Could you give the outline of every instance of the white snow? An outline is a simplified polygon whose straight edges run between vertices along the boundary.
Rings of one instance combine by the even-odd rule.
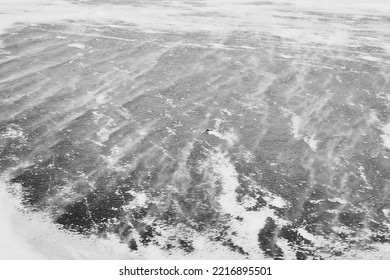
[[[283,113],[286,117],[290,117],[290,130],[295,139],[305,141],[313,151],[316,151],[317,149],[318,140],[315,139],[315,135],[311,134],[306,131],[305,126],[307,121],[304,117],[296,115],[296,114],[289,110],[285,108],[282,108]]]
[[[13,139],[18,139],[22,142],[26,142],[26,138],[24,134],[22,129],[19,126],[15,125],[11,125],[13,126],[8,126],[5,132],[0,135],[0,138]]]
[[[383,141],[383,145],[388,149],[390,149],[390,123],[387,124],[382,127],[383,134],[384,133],[381,137]]]
[[[237,232],[238,234],[234,236],[230,236],[233,242],[244,249],[253,258],[259,258],[262,254],[262,253],[258,246],[258,233],[260,229],[264,227],[267,218],[272,217],[277,220],[279,219],[275,216],[273,209],[265,208],[260,211],[248,211],[245,209],[246,203],[252,203],[249,201],[243,203],[245,204],[241,204],[237,201],[236,194],[236,190],[239,185],[237,173],[227,154],[218,148],[210,154],[211,166],[216,177],[220,180],[223,190],[218,200],[221,207],[222,213],[230,214],[232,218],[229,224],[233,232]],[[242,219],[234,219],[238,217]]]
[[[348,45],[353,39],[350,33],[350,26],[342,21],[329,23],[316,20],[319,16],[304,14],[308,12],[331,13],[335,15],[348,15],[358,18],[368,14],[373,16],[388,15],[390,11],[390,2],[381,0],[320,0],[316,1],[306,0],[272,0],[277,5],[253,5],[257,1],[249,0],[210,0],[203,2],[203,7],[194,5],[186,1],[179,2],[175,1],[170,5],[158,5],[148,2],[144,5],[126,5],[103,3],[95,4],[91,1],[36,0],[1,0],[0,5],[1,16],[0,25],[0,33],[4,33],[16,23],[34,24],[63,22],[67,20],[79,21],[92,21],[121,28],[121,24],[135,24],[147,31],[153,32],[160,31],[209,31],[222,34],[242,28],[246,30],[255,31],[263,30],[272,34],[304,43],[309,43],[313,42],[325,45]],[[371,28],[382,34],[388,32],[379,24],[371,23]],[[207,12],[223,15],[198,18],[195,12]],[[285,15],[299,15],[303,19],[291,20]],[[232,47],[215,43],[208,46],[217,48],[224,47]],[[383,48],[388,52],[388,45],[383,44]],[[184,13],[185,9],[192,13]],[[248,50],[254,48],[247,46]]]
[[[148,200],[149,200],[147,194],[143,192],[141,192],[129,191],[130,194],[134,196],[134,199],[127,205],[123,206],[124,211],[125,210],[129,210],[141,207],[145,207]]]
[[[211,130],[213,131],[209,131],[208,133],[217,137],[225,141],[231,146],[238,141],[238,137],[237,136],[234,132],[233,130],[227,131],[223,133],[221,133],[217,131]]]
[[[43,259],[44,257],[40,252],[35,251],[31,244],[29,244],[27,238],[19,233],[15,228],[17,224],[18,218],[21,215],[13,204],[11,195],[5,191],[4,185],[1,185],[0,190],[0,217],[2,226],[0,232],[0,259]]]
[[[87,47],[83,44],[77,43],[71,43],[73,44],[68,44],[69,48],[70,47],[81,49],[85,49]]]
[[[126,245],[119,242],[116,238],[111,236],[106,240],[95,238],[89,238],[76,234],[69,234],[53,224],[52,225],[50,218],[42,214],[24,212],[19,199],[6,191],[6,180],[3,176],[0,180],[0,218],[1,222],[0,239],[0,260],[3,259],[126,259],[131,258]]]

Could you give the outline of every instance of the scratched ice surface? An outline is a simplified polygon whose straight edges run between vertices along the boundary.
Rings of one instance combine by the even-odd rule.
[[[0,258],[24,258],[110,258],[311,259],[390,259],[390,85],[390,6],[386,1],[230,0],[185,0],[181,1],[125,0],[56,1],[42,0],[2,0],[0,4],[0,164],[1,179],[0,200]]]

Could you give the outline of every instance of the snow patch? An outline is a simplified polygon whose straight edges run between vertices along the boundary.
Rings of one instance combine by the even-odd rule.
[[[290,128],[291,132],[295,139],[305,141],[313,151],[317,151],[318,140],[315,139],[315,135],[310,134],[306,132],[304,132],[305,120],[303,117],[297,115],[291,111],[285,108],[282,108],[283,113],[286,117],[290,117],[290,121],[291,123]]]
[[[2,222],[0,233],[0,259],[63,259],[129,259],[131,256],[126,245],[121,243],[116,237],[109,235],[107,239],[102,239],[91,237],[88,238],[82,235],[66,232],[53,224],[50,218],[43,214],[37,213],[29,213],[25,211],[18,196],[18,185],[13,185],[12,193],[5,190],[10,189],[7,183],[7,179],[3,176],[0,180],[0,218]]]
[[[231,146],[235,144],[238,140],[238,136],[235,134],[233,130],[232,130],[222,133],[213,130],[208,132],[209,134],[217,137],[227,142],[229,146]]]
[[[131,190],[127,192],[133,196],[134,196],[134,198],[129,204],[122,207],[124,211],[128,211],[133,209],[145,207],[147,205],[148,197],[146,193],[142,192],[136,192],[132,190]]]
[[[22,142],[26,142],[27,140],[24,134],[22,129],[19,126],[15,125],[11,125],[7,127],[6,131],[1,134],[0,137],[0,138],[5,139],[10,139],[14,140],[18,139]]]
[[[97,133],[98,137],[99,136],[101,140],[101,141],[105,142],[106,141],[109,139],[110,134],[110,130],[105,127],[101,128]]]
[[[236,190],[239,185],[238,178],[238,174],[228,155],[219,149],[218,149],[210,155],[211,161],[211,166],[215,174],[221,183],[223,190],[218,200],[223,213],[231,214],[232,218],[229,223],[232,232],[236,232],[239,234],[231,236],[232,241],[249,253],[250,257],[254,257],[258,258],[262,253],[258,246],[258,233],[260,229],[264,227],[267,218],[272,217],[277,220],[278,219],[275,215],[273,209],[265,208],[260,211],[246,211],[245,204],[241,204],[237,201]],[[248,201],[246,202],[252,204],[254,201]]]
[[[382,137],[380,138],[382,138],[384,147],[387,147],[385,148],[390,149],[390,123],[387,124],[382,127],[382,131],[384,134],[380,136]]]
[[[87,47],[85,45],[78,43],[71,43],[73,44],[68,44],[69,48],[70,47],[81,49],[85,49]]]

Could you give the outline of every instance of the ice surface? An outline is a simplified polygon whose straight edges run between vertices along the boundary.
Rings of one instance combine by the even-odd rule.
[[[389,258],[390,118],[389,107],[390,3],[381,0],[333,0],[329,1],[291,0],[125,1],[2,0],[0,5],[0,170],[4,177],[0,191],[1,218],[4,226],[0,232],[2,258],[52,259],[149,258],[286,258]]]

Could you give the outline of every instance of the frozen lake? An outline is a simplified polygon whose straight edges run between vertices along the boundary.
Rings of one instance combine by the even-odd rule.
[[[199,0],[185,1],[121,0],[99,1],[0,0],[0,218],[5,227],[0,232],[0,259],[32,258],[45,259],[105,259],[109,258],[162,259],[390,259],[390,5],[384,1],[232,0]]]

